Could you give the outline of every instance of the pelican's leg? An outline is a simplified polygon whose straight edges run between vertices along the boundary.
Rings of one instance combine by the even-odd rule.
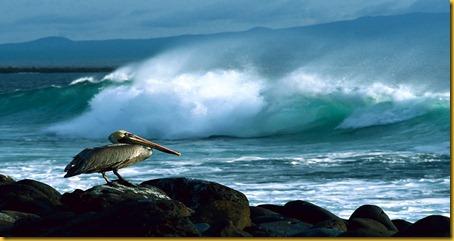
[[[107,183],[108,184],[110,184],[111,183],[109,179],[107,177],[105,173],[106,172],[101,172],[101,173],[103,177]]]
[[[119,179],[120,183],[130,186],[135,186],[135,185],[126,180],[122,177],[120,175],[118,172],[118,170],[113,170],[113,172]]]

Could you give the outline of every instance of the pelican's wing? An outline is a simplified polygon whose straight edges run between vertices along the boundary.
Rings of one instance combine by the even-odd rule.
[[[85,149],[75,156],[74,158],[64,169],[67,173],[64,177],[68,177],[84,173],[89,173],[107,171],[119,168],[125,162],[131,160],[142,159],[146,159],[148,156],[143,152],[147,150],[143,147],[138,145],[120,144],[115,144],[98,147]]]

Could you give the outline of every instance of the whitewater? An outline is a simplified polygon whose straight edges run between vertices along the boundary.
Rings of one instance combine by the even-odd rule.
[[[0,74],[0,173],[10,175],[16,179],[31,178],[48,183],[63,192],[87,188],[105,182],[98,173],[63,179],[65,165],[84,148],[108,144],[107,136],[114,130],[125,129],[182,152],[181,158],[157,152],[149,159],[119,171],[125,178],[136,183],[155,178],[182,176],[209,180],[221,183],[245,193],[252,205],[267,203],[282,204],[291,200],[302,199],[326,208],[345,219],[361,204],[374,204],[382,207],[391,218],[404,218],[411,222],[432,214],[450,215],[450,115],[449,52],[445,52],[449,37],[437,24],[430,28],[384,28],[363,35],[326,25],[337,38],[333,40],[327,32],[310,27],[305,30],[254,31],[171,48],[144,60],[126,64],[111,73],[66,73],[44,74],[32,73]],[[409,35],[413,37],[424,30],[431,33],[415,39],[412,45],[406,43]]]

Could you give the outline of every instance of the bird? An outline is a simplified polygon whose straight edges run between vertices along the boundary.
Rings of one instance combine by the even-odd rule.
[[[117,130],[109,135],[108,139],[113,144],[91,148],[87,148],[78,153],[69,164],[65,167],[64,172],[66,172],[64,178],[75,176],[80,174],[97,173],[101,173],[105,181],[109,184],[111,183],[107,177],[105,172],[112,171],[117,176],[119,181],[126,184],[131,184],[118,174],[119,169],[130,166],[136,163],[144,160],[148,158],[152,155],[152,149],[154,149],[167,153],[181,156],[181,153],[148,140],[125,130]]]

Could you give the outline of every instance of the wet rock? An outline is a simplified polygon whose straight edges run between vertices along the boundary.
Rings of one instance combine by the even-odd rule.
[[[379,207],[374,205],[363,205],[354,211],[354,213],[350,216],[350,220],[354,218],[367,218],[372,219],[379,222],[385,226],[388,230],[397,232],[398,230],[397,228],[392,222],[389,218],[387,214]]]
[[[173,199],[180,201],[196,212],[190,218],[197,223],[207,223],[211,225],[227,220],[231,221],[237,229],[241,230],[251,224],[250,217],[249,203],[245,195],[237,191],[230,188],[214,182],[205,181],[201,180],[184,178],[166,178],[162,179],[149,180],[140,185],[145,187],[152,186],[160,188]]]
[[[396,234],[396,236],[405,237],[450,237],[450,218],[444,216],[438,215],[431,215],[419,220],[402,231]]]
[[[254,236],[267,237],[291,237],[307,231],[312,227],[312,225],[299,221],[294,221],[285,220],[281,221],[269,222],[257,224],[255,226],[245,229],[246,231]]]
[[[200,235],[193,223],[191,223],[188,217],[190,214],[187,208],[181,203],[176,201],[163,199],[145,199],[141,200],[124,201],[110,208],[98,213],[92,212],[86,212],[62,226],[55,228],[43,236],[53,236],[102,237],[134,237],[157,236],[168,237],[172,236],[176,237],[181,236],[198,236]]]
[[[367,218],[353,218],[348,221],[348,230],[350,231],[354,231],[362,229],[367,229],[374,230],[380,232],[385,233],[389,231],[383,224],[375,220]]]
[[[62,195],[61,201],[65,207],[69,210],[76,212],[100,211],[111,207],[121,202],[132,200],[151,199],[156,200],[160,199],[169,200],[171,199],[161,190],[155,187],[150,186],[148,187],[135,186],[137,187],[126,186],[115,182],[110,185],[106,184],[93,187],[84,191],[79,189],[76,190],[71,193],[66,193]]]
[[[308,230],[294,235],[294,237],[335,237],[341,234],[343,232],[337,229],[328,228],[318,227],[314,227],[310,229],[308,229]]]
[[[338,237],[390,237],[393,233],[389,231],[383,232],[378,231],[373,229],[357,229],[359,230],[348,231],[340,234]]]
[[[198,223],[194,224],[195,227],[200,234],[202,234],[206,232],[211,226],[207,223]]]
[[[27,237],[42,236],[48,236],[45,235],[57,227],[59,227],[67,223],[76,217],[76,214],[72,212],[58,211],[45,216],[39,217],[20,219],[15,225],[12,230],[12,235],[15,236]]]
[[[251,206],[250,209],[252,223],[260,223],[278,221],[279,221],[287,219],[280,214],[264,208],[260,207],[255,207]]]
[[[341,220],[341,219],[329,211],[311,203],[304,201],[298,200],[296,201],[291,201],[285,204],[284,207],[283,213],[285,216],[295,218],[307,223],[316,224],[326,220]]]
[[[393,223],[399,231],[403,231],[411,225],[412,225],[412,223],[402,219],[395,219],[391,221],[393,222]]]
[[[263,205],[258,205],[257,207],[266,209],[272,211],[276,213],[283,214],[284,212],[284,207],[280,205],[268,204],[261,204]]]
[[[235,227],[231,221],[229,220],[224,220],[211,226],[210,229],[203,233],[203,236],[210,237],[251,237],[252,235],[246,232]]]
[[[14,183],[15,181],[12,177],[1,174],[0,175],[0,185]]]
[[[327,219],[329,220],[325,220],[316,224],[315,223],[315,227],[322,228],[335,229],[340,231],[343,232],[347,231],[347,225],[345,221],[341,219]]]
[[[17,182],[1,185],[0,186],[0,210],[9,210],[18,211],[42,215],[53,211],[58,208],[61,204],[59,200],[61,195],[54,189],[46,184],[31,180],[23,180]]]

